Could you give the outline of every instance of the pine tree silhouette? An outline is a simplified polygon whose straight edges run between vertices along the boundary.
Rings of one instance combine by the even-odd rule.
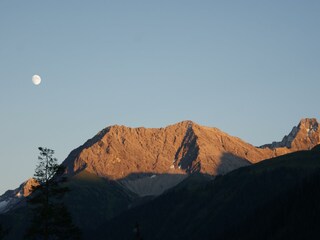
[[[8,231],[4,229],[2,225],[0,223],[0,240],[5,239],[3,238],[7,235]]]
[[[137,222],[134,228],[134,232],[135,234],[134,239],[137,240],[143,240],[142,235],[141,237],[140,227],[138,223]]]
[[[25,234],[25,238],[30,239],[42,239],[46,240],[51,239],[80,239],[80,230],[72,224],[72,218],[62,200],[63,195],[70,190],[62,185],[65,180],[61,175],[64,171],[64,167],[58,165],[57,159],[53,157],[54,151],[50,149],[39,147],[40,154],[38,158],[39,162],[35,171],[34,178],[38,181],[39,185],[33,187],[33,193],[28,198],[28,204],[33,213],[33,219],[30,226]]]

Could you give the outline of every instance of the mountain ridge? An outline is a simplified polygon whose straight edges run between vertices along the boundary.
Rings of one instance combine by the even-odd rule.
[[[104,128],[82,145],[72,151],[62,163],[66,168],[66,175],[71,176],[76,175],[85,170],[100,177],[118,181],[129,190],[141,196],[158,195],[177,184],[190,174],[199,173],[214,176],[227,173],[238,168],[259,162],[263,160],[300,150],[310,149],[320,142],[319,122],[314,118],[305,118],[300,121],[289,134],[284,137],[282,141],[257,147],[237,137],[232,136],[214,127],[206,127],[189,120],[159,128],[148,128],[142,127],[132,128],[121,125],[115,125]],[[2,205],[6,204],[4,195],[1,195]],[[15,196],[11,196],[10,199],[20,199]],[[171,176],[166,178],[162,176]]]
[[[287,145],[256,147],[237,137],[232,136],[216,128],[202,126],[191,121],[185,121],[162,128],[131,128],[124,126],[114,125],[103,129],[82,145],[72,151],[62,164],[66,167],[67,184],[71,190],[67,195],[65,200],[71,212],[76,223],[89,234],[96,229],[99,224],[110,220],[136,207],[146,204],[154,199],[160,198],[170,192],[181,191],[178,195],[181,200],[177,202],[177,206],[185,201],[183,188],[199,196],[199,209],[204,213],[200,208],[208,203],[203,201],[201,196],[205,197],[206,193],[201,191],[208,181],[220,179],[228,174],[226,185],[229,181],[237,183],[241,187],[247,178],[253,177],[251,173],[259,173],[262,169],[267,175],[278,162],[282,155],[290,153],[284,157],[287,170],[296,164],[305,166],[309,164],[302,158],[300,162],[290,161],[296,157],[319,154],[319,145],[314,147],[319,141],[319,131],[317,119],[302,119],[296,128],[293,137],[284,139],[291,139],[291,146],[287,148]],[[23,232],[25,227],[22,219],[28,219],[24,212],[27,206],[23,196],[16,196],[18,192],[28,193],[28,184],[24,184],[19,191],[8,191],[15,194],[12,199],[14,204],[7,210],[5,205],[0,210],[6,212],[4,215],[0,214],[0,221],[11,215],[14,232]],[[240,191],[239,187],[221,195],[221,205],[233,194]],[[231,178],[236,173],[248,168],[258,170],[253,172],[244,170],[249,176],[239,176],[235,179]],[[190,198],[190,205],[187,210],[181,208],[183,217],[192,209],[194,199]],[[9,195],[1,195],[0,204],[6,204]],[[280,178],[286,180],[282,173],[284,168],[280,167]],[[168,201],[174,212],[176,204]],[[294,174],[303,172],[296,168]],[[263,184],[265,178],[263,176],[260,180]],[[299,153],[292,153],[300,150],[306,150]],[[306,151],[313,147],[313,151]],[[231,208],[237,204],[230,204]],[[253,179],[252,184],[257,180]],[[310,170],[314,167],[310,165]],[[221,213],[223,217],[226,213]],[[269,185],[273,188],[274,184]]]
[[[142,237],[148,239],[288,239],[305,239],[301,237],[294,237],[295,233],[311,235],[311,239],[317,239],[319,228],[317,228],[319,221],[317,217],[319,212],[318,202],[320,196],[318,188],[320,179],[320,170],[319,151],[318,147],[314,149],[295,152],[274,158],[249,166],[238,169],[227,174],[205,182],[194,181],[191,177],[165,193],[145,204],[124,212],[109,221],[104,222],[95,232],[93,239],[102,239],[107,234],[109,239],[130,239],[135,224],[139,223]],[[309,185],[306,181],[312,183],[312,188],[308,189],[309,197],[305,200],[303,193]],[[253,234],[251,238],[246,238],[246,233]],[[315,173],[317,175],[315,183],[313,178]],[[294,208],[297,202],[300,209]],[[264,212],[260,216],[257,211]],[[296,198],[291,199],[287,194]],[[257,229],[256,222],[260,223]]]
[[[319,131],[318,127],[312,127],[311,140],[300,143],[302,133],[309,122],[309,126],[318,126],[317,119],[303,119],[281,143],[275,144],[267,144],[260,147],[256,147],[248,143],[237,137],[232,136],[224,132],[217,128],[202,126],[189,120],[170,125],[163,128],[143,128],[145,127],[132,128],[121,125],[116,125],[110,126],[104,129],[83,145],[70,153],[63,164],[67,166],[67,172],[71,174],[76,173],[85,169],[99,176],[114,179],[119,179],[136,172],[152,172],[160,174],[164,173],[183,174],[190,174],[194,172],[200,172],[213,175],[226,173],[238,167],[258,162],[264,159],[282,155],[293,151],[309,149],[319,143]],[[224,156],[224,167],[219,167]],[[287,147],[289,141],[294,146]],[[296,141],[296,137],[301,137],[297,140]]]

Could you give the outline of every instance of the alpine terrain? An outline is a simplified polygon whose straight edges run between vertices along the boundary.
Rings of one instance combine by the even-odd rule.
[[[280,141],[258,147],[252,145],[236,137],[231,136],[216,128],[202,126],[190,121],[185,121],[163,128],[132,128],[116,125],[105,128],[81,146],[72,151],[62,164],[66,167],[64,175],[68,178],[66,184],[70,190],[64,198],[75,223],[82,230],[84,239],[94,239],[93,234],[97,231],[96,239],[103,239],[104,231],[115,231],[109,234],[111,239],[127,239],[132,232],[131,225],[138,221],[148,228],[145,232],[149,239],[179,239],[189,232],[184,232],[184,227],[194,223],[204,223],[190,228],[195,233],[202,229],[204,239],[211,239],[210,235],[222,237],[235,223],[235,226],[241,222],[246,226],[243,219],[233,221],[228,218],[223,218],[223,214],[249,214],[248,224],[255,218],[253,204],[243,204],[236,210],[229,204],[235,204],[235,197],[248,193],[248,203],[262,200],[251,195],[256,191],[263,196],[261,189],[266,188],[269,192],[269,185],[258,185],[266,179],[277,186],[275,181],[268,178],[268,170],[272,176],[277,176],[277,171],[284,171],[280,176],[288,176],[288,179],[279,177],[277,181],[283,181],[284,185],[271,196],[258,206],[261,212],[260,207],[267,206],[284,192],[289,191],[293,185],[286,185],[285,181],[296,176],[286,171],[292,170],[291,163],[295,166],[294,172],[299,169],[304,162],[299,158],[313,158],[307,169],[312,169],[312,165],[317,163],[313,156],[319,153],[312,149],[320,143],[320,132],[318,120],[309,118],[301,120],[297,126],[293,127],[292,131]],[[12,230],[6,235],[7,239],[22,239],[28,220],[28,207],[25,200],[31,193],[31,186],[38,184],[31,179],[15,190],[8,191],[0,197],[0,223]],[[216,233],[205,230],[208,226],[207,221],[215,225],[218,217],[231,224]],[[165,221],[165,217],[170,215],[171,211],[173,214],[167,223],[173,226],[162,225],[153,218]],[[297,177],[297,185],[306,176],[314,170]],[[128,225],[128,230],[122,231],[117,226]],[[246,189],[240,195],[236,195],[236,189],[242,189]],[[178,231],[174,235],[172,227],[177,224]],[[152,212],[153,206],[158,206],[158,211]],[[211,211],[212,220],[205,212]],[[163,234],[168,228],[171,235]],[[197,200],[200,205],[191,205]]]

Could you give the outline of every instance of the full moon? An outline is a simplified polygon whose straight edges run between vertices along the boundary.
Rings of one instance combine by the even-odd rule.
[[[33,75],[32,77],[32,81],[34,85],[39,85],[41,82],[41,77],[38,75]]]

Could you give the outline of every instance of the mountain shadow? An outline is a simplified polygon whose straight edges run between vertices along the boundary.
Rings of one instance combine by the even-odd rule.
[[[309,231],[308,236],[313,236],[318,234],[317,230],[313,228],[319,222],[315,218],[320,214],[319,207],[313,205],[320,199],[318,187],[318,182],[320,174],[320,151],[301,151],[261,162],[247,167],[243,167],[223,176],[218,176],[213,180],[209,180],[205,183],[194,181],[189,178],[151,201],[122,213],[116,217],[104,223],[94,235],[94,239],[102,239],[108,235],[110,239],[130,239],[135,224],[139,223],[141,234],[144,239],[234,239],[239,233],[239,239],[244,239],[248,236],[252,239],[272,239],[273,233],[280,239],[299,239],[303,231],[297,229],[298,223],[313,227],[301,228]],[[281,216],[282,225],[285,229],[284,233],[282,227],[276,228],[273,223],[275,216]],[[306,214],[301,210],[295,212],[295,207],[305,206]],[[252,228],[257,220],[259,232]],[[315,200],[311,199],[313,191],[317,192]],[[290,217],[300,218],[300,221],[291,221]],[[296,197],[292,204],[288,203],[293,196]],[[261,237],[260,231],[270,233]],[[307,199],[303,198],[304,192],[308,195]],[[281,210],[288,205],[288,210]],[[296,194],[295,189],[300,189]],[[310,214],[315,214],[311,218]]]
[[[198,162],[195,164],[193,164],[196,160],[198,156],[199,152],[199,147],[197,144],[197,138],[192,128],[192,123],[188,128],[182,142],[175,155],[175,158],[174,163],[180,168],[184,170],[188,173],[191,173],[200,172],[201,168],[201,164],[202,163]],[[179,158],[181,160],[178,162]]]
[[[71,190],[64,195],[63,201],[70,212],[75,225],[81,229],[84,239],[91,239],[91,235],[103,222],[108,221],[131,208],[142,205],[150,201],[160,194],[181,182],[188,176],[185,174],[171,174],[143,173],[134,173],[122,179],[114,180],[100,177],[86,171],[83,171],[73,176],[70,176],[64,184]],[[0,216],[0,223],[5,223],[5,227],[12,229],[6,238],[8,240],[16,240],[23,239],[23,235],[29,225],[29,219],[31,211],[25,203],[21,202],[19,207]]]
[[[151,172],[133,173],[116,181],[100,177],[91,173],[84,171],[70,177],[66,183],[71,190],[63,199],[72,215],[74,223],[82,230],[84,239],[113,239],[132,239],[135,226],[138,222],[141,236],[146,239],[233,239],[237,235],[253,239],[260,239],[255,230],[248,234],[240,229],[250,228],[250,224],[257,223],[261,232],[270,230],[282,237],[291,236],[296,232],[285,231],[287,235],[279,235],[282,228],[276,229],[271,220],[276,216],[282,216],[283,225],[285,229],[294,228],[304,220],[306,225],[315,226],[308,222],[311,208],[315,209],[314,214],[319,215],[318,207],[312,207],[315,202],[296,196],[295,202],[288,210],[281,212],[284,205],[291,206],[285,196],[292,196],[297,188],[302,193],[310,194],[317,191],[318,183],[314,174],[320,171],[320,155],[319,146],[312,150],[298,152],[271,159],[252,165],[235,170],[227,174],[214,177],[200,173],[177,175],[158,174]],[[6,227],[10,226],[11,230],[6,239],[22,239],[23,233],[28,223],[28,208],[20,207],[0,217],[0,223],[6,223]],[[163,187],[158,195],[148,195],[138,191],[158,185]],[[221,158],[220,164],[222,169],[235,156],[226,152]],[[304,209],[307,215],[302,212],[293,213],[294,207],[302,205],[306,203],[310,209]],[[287,216],[300,218],[301,222],[290,222]],[[243,164],[244,159],[236,159]],[[273,208],[276,209],[274,215],[271,214]],[[305,190],[307,186],[311,186],[309,190]],[[164,187],[168,183],[169,188]]]
[[[279,197],[256,209],[256,211],[246,219],[238,225],[231,228],[224,232],[220,238],[215,238],[218,240],[230,239],[249,240],[262,239],[260,240],[269,239],[277,240],[288,239],[318,239],[320,234],[320,230],[319,226],[320,222],[319,215],[320,211],[320,207],[319,203],[320,199],[320,192],[319,188],[320,184],[320,171],[316,171],[315,173],[307,177],[292,188],[282,192]]]
[[[219,175],[223,174],[222,175],[239,168],[239,167],[248,166],[252,164],[252,163],[248,161],[248,160],[235,155],[230,152],[224,152],[220,158],[220,162],[218,166],[217,167],[217,174]]]

